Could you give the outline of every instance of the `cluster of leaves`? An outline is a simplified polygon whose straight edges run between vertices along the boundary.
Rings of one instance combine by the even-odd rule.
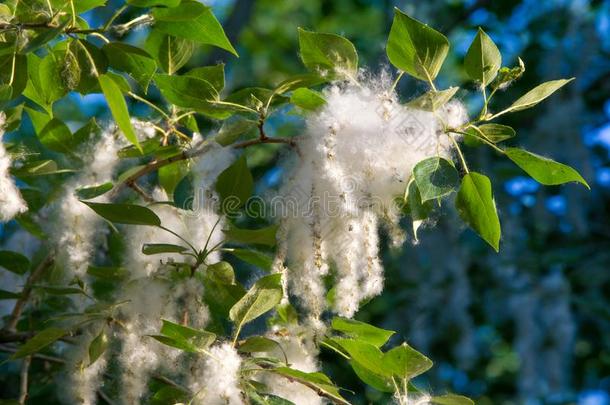
[[[287,405],[288,401],[268,395],[268,389],[251,378],[253,372],[269,372],[306,385],[334,403],[347,403],[336,386],[324,373],[304,373],[291,368],[286,359],[259,357],[253,354],[275,350],[281,343],[262,335],[240,340],[243,326],[275,309],[271,324],[288,326],[299,318],[293,306],[280,305],[282,293],[280,274],[265,275],[247,290],[238,280],[229,262],[208,263],[210,253],[219,250],[268,273],[271,267],[269,252],[275,244],[276,225],[255,229],[239,228],[235,220],[224,232],[226,246],[195,246],[163,225],[152,209],[132,203],[138,193],[119,203],[95,203],[86,201],[104,194],[114,197],[126,186],[133,187],[140,178],[154,172],[158,176],[152,180],[165,189],[175,207],[187,208],[192,196],[189,160],[204,152],[211,141],[238,149],[266,143],[293,143],[290,139],[267,136],[264,122],[283,105],[292,104],[300,114],[308,114],[326,103],[315,87],[332,80],[358,81],[358,57],[355,47],[342,36],[298,30],[301,60],[311,72],[287,79],[274,88],[245,88],[222,97],[225,84],[223,64],[183,70],[198,45],[211,45],[238,55],[209,7],[193,0],[127,0],[101,27],[91,28],[80,14],[105,4],[105,0],[20,0],[0,4],[0,101],[7,116],[6,130],[18,130],[23,112],[27,112],[36,133],[36,141],[18,144],[9,149],[20,162],[11,173],[28,186],[22,190],[30,210],[16,220],[27,231],[44,240],[46,236],[36,220],[36,212],[53,201],[64,183],[83,166],[79,152],[100,130],[94,118],[73,132],[52,106],[71,92],[104,94],[115,123],[132,146],[120,150],[119,156],[131,165],[114,182],[95,184],[77,190],[78,197],[112,226],[115,240],[121,234],[112,224],[158,227],[182,239],[185,244],[144,244],[142,252],[148,255],[179,253],[195,262],[172,262],[175,277],[197,277],[205,286],[204,302],[209,306],[214,321],[206,331],[166,321],[154,340],[186,352],[204,356],[212,343],[229,337],[248,361],[243,373],[243,388],[253,403]],[[429,216],[433,202],[457,191],[455,203],[463,219],[497,251],[500,238],[500,225],[488,177],[470,170],[458,143],[460,137],[466,146],[486,145],[506,156],[541,184],[587,183],[574,169],[519,148],[501,148],[500,143],[516,136],[511,127],[491,122],[502,115],[533,107],[570,80],[558,80],[539,85],[496,114],[490,112],[493,95],[524,74],[523,63],[514,68],[502,67],[501,55],[491,39],[481,29],[470,48],[463,65],[470,78],[480,84],[484,105],[477,118],[457,128],[446,128],[446,135],[454,141],[461,168],[459,173],[454,162],[436,156],[418,163],[405,191],[405,206],[415,225]],[[40,273],[53,262],[45,259],[32,262],[17,252],[0,252],[0,266],[19,274],[30,274],[22,293],[0,291],[2,299],[17,299],[14,322],[2,332],[33,331],[22,312],[32,292],[43,297],[85,294],[95,302],[86,312],[40,331],[13,352],[11,360],[32,356],[90,323],[98,323],[101,331],[89,348],[89,366],[108,348],[108,326],[115,324],[118,304],[105,301],[120,280],[128,277],[128,270],[120,267],[120,258],[110,257],[114,266],[90,266],[88,273],[95,283],[76,280],[69,287],[37,282],[53,279]],[[431,367],[431,361],[405,344],[381,351],[393,333],[357,321],[335,318],[327,335],[319,338],[318,344],[348,360],[356,375],[365,383],[382,392],[392,392],[400,399],[418,390],[409,381]],[[405,73],[430,85],[430,91],[408,103],[411,107],[435,111],[451,100],[459,88],[437,89],[434,83],[449,49],[449,41],[440,33],[397,10],[387,44],[388,59],[399,71],[397,82]],[[254,181],[243,156],[221,174],[215,185],[222,202],[237,201],[230,209],[239,210],[252,193]],[[127,100],[149,106],[156,136],[140,143],[130,116]],[[152,399],[158,403],[183,402],[191,394],[168,385],[158,388]],[[137,26],[150,25],[144,47],[125,44],[120,37]],[[210,120],[223,121],[219,130],[211,132],[201,145],[190,148],[192,133],[205,131]],[[472,401],[460,396],[448,395],[431,398],[437,404],[468,404]],[[151,86],[159,90],[164,102],[152,103],[148,98]],[[118,24],[124,14],[136,10],[136,17]],[[59,316],[57,304],[47,310],[55,317]]]

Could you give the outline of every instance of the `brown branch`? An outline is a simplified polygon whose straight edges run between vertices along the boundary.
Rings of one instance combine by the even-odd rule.
[[[29,369],[31,362],[31,356],[26,356],[22,361],[20,376],[20,392],[18,401],[20,405],[25,405],[26,401],[28,397],[28,385]]]
[[[52,253],[49,253],[45,259],[31,272],[26,281],[26,283],[20,296],[17,300],[8,321],[3,329],[6,331],[15,331],[20,317],[30,297],[31,292],[35,284],[49,267],[50,268],[54,261],[54,257]]]
[[[208,151],[210,147],[203,147],[196,150],[186,151],[162,160],[154,160],[130,176],[120,183],[116,185],[110,195],[111,198],[115,196],[125,187],[133,187],[138,179],[160,168],[176,162],[185,160],[202,155]],[[230,146],[236,149],[240,149],[259,144],[287,144],[294,147],[296,144],[293,138],[275,138],[265,136],[264,138],[260,137],[256,139],[234,144]]]

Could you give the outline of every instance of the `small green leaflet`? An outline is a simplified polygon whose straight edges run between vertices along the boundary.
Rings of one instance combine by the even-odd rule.
[[[142,206],[131,204],[120,204],[100,203],[81,201],[95,211],[99,215],[111,222],[122,224],[139,225],[160,226],[161,222],[158,216],[150,209]]]
[[[440,405],[475,405],[474,401],[466,397],[460,395],[450,394],[446,394],[448,395],[435,396],[430,399],[430,403]]]
[[[508,148],[504,151],[510,159],[538,182],[544,185],[557,185],[572,182],[579,182],[589,189],[591,189],[584,178],[574,169],[569,166],[565,165],[539,155],[517,148]]]
[[[108,336],[106,332],[106,328],[104,326],[101,331],[96,338],[92,340],[89,346],[88,352],[89,356],[89,365],[93,364],[106,350],[109,344]]]
[[[401,345],[393,348],[384,354],[383,361],[384,361],[384,365],[390,369],[394,375],[401,379],[405,379],[409,380],[425,372],[431,368],[433,364],[432,361],[422,354],[412,348],[408,344],[404,343]]]
[[[491,246],[497,251],[499,250],[499,244],[501,233],[501,228],[494,200],[492,194],[491,183],[488,177],[479,173],[474,172],[470,172],[463,177],[462,182],[455,201],[456,207],[461,218]]]
[[[326,104],[326,100],[322,96],[321,94],[315,91],[311,90],[307,88],[298,88],[294,90],[290,98],[290,102],[299,107],[305,110],[314,111]]]
[[[107,101],[112,114],[117,124],[129,142],[130,142],[134,145],[142,152],[137,136],[132,126],[126,102],[122,94],[121,89],[111,77],[106,74],[98,76],[99,83],[103,93]]]
[[[0,253],[0,266],[14,273],[19,274],[23,274],[27,272],[30,266],[30,262],[27,257],[19,253],[7,250],[2,250]]]
[[[320,73],[325,72],[340,76],[346,75],[353,77],[357,74],[358,64],[358,56],[354,45],[347,39],[339,35],[313,32],[299,28],[298,33],[301,59],[307,68]]]
[[[497,116],[506,113],[520,111],[533,107],[551,95],[565,85],[575,79],[573,78],[569,79],[563,79],[545,82],[537,86],[518,99],[509,107],[496,115]]]
[[[157,68],[155,61],[150,55],[140,48],[118,42],[105,44],[102,49],[108,60],[111,67],[128,74],[134,78],[146,93],[149,84]]]
[[[389,60],[395,67],[416,78],[428,82],[434,80],[438,74],[449,50],[449,41],[444,35],[428,26],[410,17],[395,7],[393,21],[388,40],[386,49]]]
[[[175,36],[195,41],[199,43],[212,45],[228,51],[238,57],[237,53],[226,36],[225,32],[209,7],[195,1],[185,0],[178,7],[166,9],[155,9],[152,14],[156,21],[155,25],[155,29],[161,32]]]
[[[154,57],[162,70],[171,75],[173,74],[186,64],[191,57],[195,49],[195,42],[191,40],[173,36],[157,31],[153,27],[146,41],[145,46],[146,51]]]
[[[235,274],[233,268],[229,263],[224,261],[222,261],[209,265],[206,270],[206,275],[211,279],[216,282],[223,284],[227,284],[231,285],[235,284]]]
[[[142,253],[146,255],[150,255],[172,253],[182,253],[188,250],[186,247],[172,244],[162,243],[146,243],[142,245]]]
[[[473,126],[469,127],[466,132],[471,136],[475,138],[478,137],[482,137],[495,144],[511,138],[515,136],[516,134],[515,130],[512,127],[500,124],[492,123],[487,123],[489,124],[484,124],[477,127]]]
[[[452,162],[440,157],[431,157],[420,162],[413,168],[413,174],[420,193],[422,203],[433,199],[440,198],[453,192],[457,185],[459,180],[459,176]]]
[[[497,74],[502,62],[502,58],[500,52],[495,44],[489,36],[480,28],[478,32],[466,54],[464,63],[466,71],[471,79],[478,81],[484,86],[486,86],[493,81]]]
[[[43,330],[19,347],[17,351],[11,356],[11,359],[19,359],[38,352],[67,334],[67,330],[54,327],[51,327]]]
[[[406,105],[410,107],[427,111],[436,111],[444,105],[453,98],[453,97],[459,89],[459,87],[450,87],[449,89],[437,91],[431,90],[411,101]]]
[[[380,347],[385,344],[388,340],[395,332],[393,331],[385,330],[366,323],[350,319],[338,317],[333,317],[331,325],[332,329],[341,332],[345,335],[371,344],[377,347]]]
[[[227,230],[223,230],[223,231],[228,239],[233,242],[237,242],[249,244],[257,244],[270,246],[274,246],[276,243],[276,233],[279,225],[271,225],[271,226],[254,230],[237,228],[233,227]]]
[[[253,320],[272,309],[280,302],[282,297],[281,275],[279,273],[263,277],[256,282],[253,286],[231,309],[229,315],[230,319],[235,323],[238,329],[244,324]]]
[[[98,185],[82,187],[75,190],[75,193],[79,199],[85,200],[94,198],[104,194],[109,191],[113,188],[113,183],[108,182]]]
[[[221,199],[221,211],[228,213],[233,213],[245,204],[252,194],[254,187],[254,181],[247,164],[245,155],[243,155],[219,175],[216,182],[216,187]]]

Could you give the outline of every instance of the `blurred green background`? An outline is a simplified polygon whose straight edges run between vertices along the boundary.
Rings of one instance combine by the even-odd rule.
[[[466,149],[473,167],[491,177],[503,227],[502,251],[497,255],[462,225],[449,203],[435,215],[434,224],[422,230],[419,244],[407,243],[401,249],[384,249],[387,283],[384,294],[367,304],[357,318],[399,332],[396,341],[405,340],[435,361],[434,369],[417,382],[421,388],[456,392],[473,397],[478,404],[555,404],[610,405],[610,1],[560,0],[488,1],[294,0],[214,0],[210,2],[239,53],[239,60],[223,51],[203,47],[185,69],[221,61],[226,63],[228,91],[247,86],[273,86],[289,75],[305,71],[298,57],[296,27],[343,34],[357,45],[362,66],[374,73],[388,68],[384,47],[395,6],[447,34],[453,47],[438,80],[441,88],[456,84],[473,91],[457,94],[473,111],[481,105],[460,64],[478,26],[483,27],[501,49],[506,66],[516,65],[518,55],[527,63],[525,76],[497,99],[501,106],[543,81],[574,76],[577,80],[539,107],[506,117],[502,122],[514,127],[519,135],[512,142],[577,168],[592,186],[592,191],[573,185],[542,188],[513,165],[483,148]],[[248,160],[258,179],[258,193],[277,186],[283,174],[277,165],[277,146],[250,147]],[[329,372],[340,385],[355,391],[345,396],[356,404],[385,403],[378,393],[361,385],[351,370],[328,353],[322,353]],[[78,123],[91,116],[110,117],[101,94],[83,97],[72,96],[58,104],[60,114]],[[303,129],[303,121],[292,115],[270,121],[268,134],[293,136]],[[424,91],[423,84],[404,78],[398,88],[405,101]],[[86,16],[92,26],[106,20],[111,10],[97,9]],[[131,33],[127,41],[140,44],[146,39],[146,27]],[[10,240],[14,230],[10,223],[0,234],[3,244]],[[143,105],[132,105],[133,112],[143,118],[149,112]]]

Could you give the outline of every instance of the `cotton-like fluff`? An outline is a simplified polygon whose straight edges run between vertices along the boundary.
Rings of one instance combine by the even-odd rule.
[[[5,114],[0,111],[0,222],[6,222],[11,220],[16,216],[27,211],[28,207],[23,199],[19,190],[10,175],[9,171],[12,161],[5,148],[2,139],[4,134],[5,118]]]
[[[117,336],[121,341],[121,350],[118,357],[118,362],[120,366],[120,396],[122,403],[129,404],[140,403],[142,398],[146,393],[151,373],[162,365],[172,363],[179,352],[161,344],[147,335],[158,334],[162,324],[162,319],[166,319],[176,322],[178,315],[177,302],[172,294],[172,287],[169,281],[151,277],[130,281],[124,287],[124,298],[130,301],[121,306],[122,327],[118,332]]]
[[[209,237],[208,248],[216,245],[223,240],[222,230],[222,219],[211,209],[204,209],[196,211],[182,210],[166,204],[154,204],[149,207],[160,219],[163,226],[175,232],[185,239],[198,250],[202,249]],[[134,278],[148,276],[156,272],[160,265],[165,264],[169,261],[187,261],[192,259],[179,254],[173,253],[154,255],[146,255],[142,253],[142,245],[146,243],[169,243],[188,247],[183,240],[160,228],[144,226],[136,227],[132,226],[126,228],[129,249],[124,263]],[[168,197],[162,189],[154,189],[153,196],[154,201],[167,201]],[[219,260],[219,256],[217,252],[207,257],[211,262]]]
[[[67,377],[68,381],[58,385],[65,390],[65,402],[71,404],[93,405],[97,403],[97,395],[98,391],[103,385],[103,376],[107,367],[108,359],[108,352],[103,353],[93,364],[89,364],[88,350],[91,343],[96,336],[88,332],[82,335],[72,351],[68,354],[67,369]]]
[[[100,236],[99,230],[102,219],[86,205],[79,201],[74,191],[81,187],[102,184],[111,180],[119,161],[118,150],[126,144],[118,138],[114,130],[108,129],[102,133],[101,138],[96,142],[86,147],[83,170],[81,174],[66,186],[63,196],[58,202],[59,224],[55,227],[61,232],[57,235],[58,261],[63,264],[69,276],[75,275],[82,278],[85,274],[95,249],[96,243],[96,238]],[[107,198],[103,195],[93,200],[99,202],[106,202]]]
[[[228,343],[223,343],[210,348],[209,353],[204,360],[194,367],[193,371],[190,376],[191,380],[189,387],[195,394],[192,403],[196,405],[240,405],[244,403],[241,394],[240,381],[240,376],[241,358],[235,349]]]
[[[278,348],[269,353],[262,353],[266,357],[272,357],[284,361],[284,354],[290,367],[297,370],[309,373],[319,371],[318,363],[316,359],[318,351],[313,341],[313,337],[311,334],[312,329],[293,325],[287,331],[285,330],[278,334],[272,333],[270,337],[278,342],[282,346],[282,351]],[[304,385],[297,382],[292,382],[285,378],[271,373],[262,372],[260,381],[266,385],[270,393],[291,401],[296,404],[319,405],[324,403],[323,399],[312,389]]]
[[[430,405],[433,403],[431,402],[432,398],[426,394],[421,394],[419,395],[399,395],[395,397],[395,401],[396,405]]]
[[[378,254],[378,230],[380,223],[387,225],[391,236],[400,241],[399,213],[394,204],[394,199],[403,194],[414,167],[419,162],[429,157],[439,156],[449,158],[452,153],[452,142],[444,131],[445,127],[456,127],[467,120],[466,110],[460,102],[451,101],[435,113],[409,108],[400,104],[395,93],[389,91],[390,81],[384,78],[371,80],[363,85],[349,84],[333,85],[325,91],[326,104],[321,110],[308,118],[306,135],[298,141],[299,158],[292,166],[280,194],[289,208],[282,213],[281,226],[283,242],[278,236],[278,258],[275,269],[287,273],[289,292],[297,296],[313,318],[318,318],[326,306],[326,292],[322,279],[333,268],[336,281],[333,310],[346,317],[352,317],[362,301],[379,294],[383,288],[383,270]]]

